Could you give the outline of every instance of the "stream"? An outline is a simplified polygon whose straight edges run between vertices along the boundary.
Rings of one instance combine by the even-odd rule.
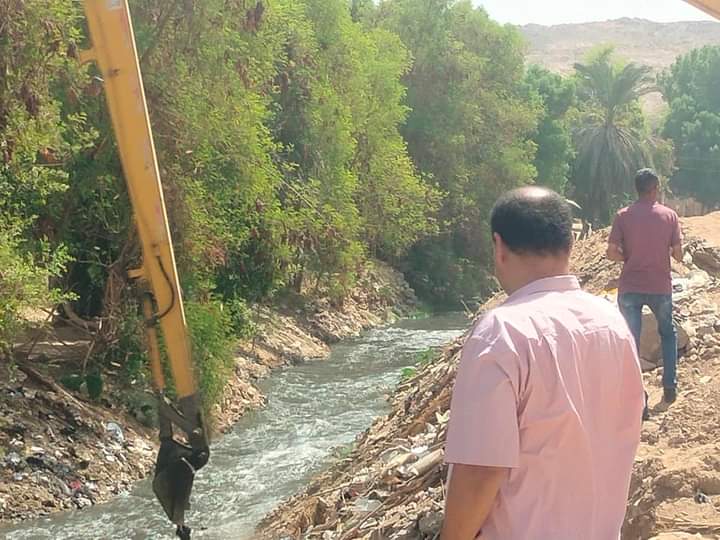
[[[278,371],[260,385],[268,399],[267,407],[244,416],[234,429],[213,445],[210,463],[197,476],[191,500],[192,508],[185,518],[193,530],[193,538],[214,539],[241,539],[250,537],[257,523],[283,500],[300,490],[315,475],[333,462],[333,450],[347,446],[378,417],[388,411],[386,397],[400,380],[402,368],[415,364],[419,352],[443,345],[463,333],[470,324],[463,314],[448,314],[413,320],[405,320],[387,327],[370,331],[360,338],[335,345],[328,360],[312,362]],[[0,537],[10,540],[71,539],[126,539],[137,540],[174,538],[174,528],[167,520],[151,492],[149,481],[142,481],[131,493],[119,496],[110,502],[84,510],[57,514],[0,530]]]

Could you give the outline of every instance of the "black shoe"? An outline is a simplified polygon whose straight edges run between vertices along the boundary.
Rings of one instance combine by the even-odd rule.
[[[677,397],[677,392],[676,388],[665,388],[664,391],[664,396],[663,401],[668,404],[671,404],[675,402]]]

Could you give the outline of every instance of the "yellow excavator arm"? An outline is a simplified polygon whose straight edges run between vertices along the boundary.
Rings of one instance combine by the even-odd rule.
[[[142,250],[142,268],[130,272],[131,277],[137,279],[144,290],[143,303],[147,342],[154,385],[159,399],[159,422],[161,446],[156,464],[153,489],[170,520],[176,524],[180,538],[189,538],[190,531],[184,522],[195,471],[207,463],[209,455],[208,437],[204,426],[191,357],[191,349],[160,177],[127,0],[83,0],[92,47],[81,53],[81,61],[94,61],[101,73],[105,91]],[[160,325],[177,398],[176,407],[165,397],[165,385],[156,329]],[[174,439],[174,427],[184,434],[182,440]]]
[[[720,20],[720,0],[684,0],[694,6],[702,10],[716,18]]]

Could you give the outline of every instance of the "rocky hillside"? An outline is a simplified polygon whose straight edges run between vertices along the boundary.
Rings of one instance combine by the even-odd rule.
[[[635,62],[645,64],[660,70],[672,64],[676,57],[700,46],[720,44],[720,23],[712,22],[691,22],[657,23],[640,19],[619,19],[611,21],[550,26],[528,25],[520,28],[529,45],[528,62],[542,65],[554,71],[566,73],[571,72],[573,64],[582,60],[592,48],[602,44],[615,44],[617,52],[624,57]]]
[[[651,66],[658,72],[671,65],[678,56],[705,45],[720,45],[720,23],[708,21],[661,23],[646,20],[625,18],[611,21],[550,26],[528,25],[520,29],[528,43],[528,62],[541,65],[553,71],[566,74],[572,72],[574,63],[582,61],[588,52],[599,45],[614,44],[618,53],[627,60]],[[643,97],[643,108],[651,118],[657,118],[666,108],[659,92]]]
[[[720,213],[684,221],[690,255],[686,265],[675,265],[679,290],[676,297],[678,319],[688,336],[679,368],[681,387],[678,401],[669,408],[661,404],[662,390],[652,346],[642,353],[647,358],[645,376],[652,412],[651,420],[645,423],[633,477],[623,540],[720,538],[720,387],[720,235]],[[260,536],[273,538],[316,538],[325,540],[380,539],[427,540],[437,538],[441,525],[445,491],[443,454],[450,399],[462,339],[448,346],[440,357],[399,388],[392,400],[392,411],[359,437],[352,454],[312,482],[305,492],[288,501],[261,525]],[[572,268],[588,291],[598,294],[612,294],[620,267],[606,260],[603,254],[608,231],[600,231],[577,246]],[[484,307],[491,309],[498,297]]]

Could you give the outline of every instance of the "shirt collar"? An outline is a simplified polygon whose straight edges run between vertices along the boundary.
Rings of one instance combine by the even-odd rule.
[[[640,199],[638,199],[635,204],[642,206],[654,206],[658,204],[660,203],[657,201],[647,201]]]
[[[548,292],[565,292],[581,289],[578,279],[572,275],[560,275],[547,278],[539,279],[532,282],[519,289],[507,298],[508,302],[520,299],[536,294]]]

